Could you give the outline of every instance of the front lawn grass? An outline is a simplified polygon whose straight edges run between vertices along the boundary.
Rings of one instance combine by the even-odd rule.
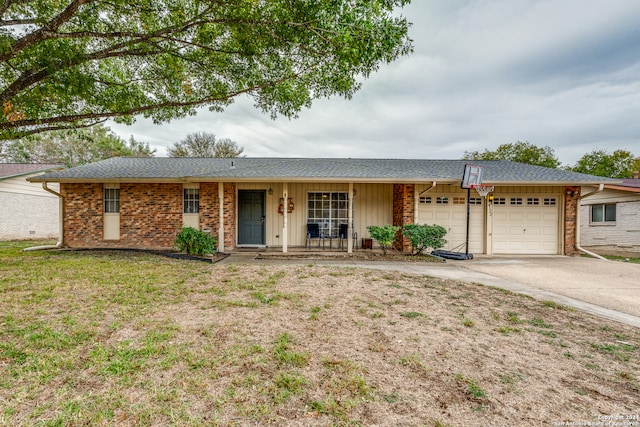
[[[109,425],[151,426],[156,425],[318,425],[546,425],[565,420],[597,421],[598,414],[632,413],[640,406],[640,331],[545,302],[483,286],[399,273],[307,265],[213,265],[136,252],[62,251],[22,252],[31,242],[0,242],[0,425],[24,426]]]

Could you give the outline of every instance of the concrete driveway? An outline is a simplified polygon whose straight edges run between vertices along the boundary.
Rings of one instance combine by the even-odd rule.
[[[354,258],[342,260],[322,259],[282,259],[278,258],[254,259],[258,254],[243,253],[230,255],[224,262],[247,262],[326,265],[335,266],[348,266],[389,271],[393,270],[441,278],[472,282],[493,286],[528,295],[540,300],[548,300],[594,314],[634,326],[640,327],[640,265],[615,261],[605,261],[593,258],[554,256],[478,256],[472,260],[459,261],[449,260],[444,263],[397,262],[369,261]]]
[[[640,317],[640,264],[635,264],[616,261],[606,261],[594,258],[550,256],[528,257],[480,257],[464,264],[464,268],[523,284],[607,308]]]

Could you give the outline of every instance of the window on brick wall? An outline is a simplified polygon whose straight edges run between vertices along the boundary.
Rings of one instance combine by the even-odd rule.
[[[184,188],[184,208],[183,213],[199,213],[199,188]]]
[[[595,224],[614,223],[616,220],[616,204],[600,204],[598,205],[591,205],[591,223]]]
[[[104,188],[104,213],[119,213],[120,205],[120,197],[119,188]]]

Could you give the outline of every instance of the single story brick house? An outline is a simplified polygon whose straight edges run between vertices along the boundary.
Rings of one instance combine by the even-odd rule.
[[[448,231],[446,249],[455,250],[465,242],[467,202],[470,210],[469,251],[478,254],[574,254],[578,252],[576,237],[581,186],[596,186],[617,182],[610,179],[506,161],[472,161],[483,169],[483,182],[494,186],[494,191],[485,199],[474,191],[460,188],[466,160],[370,159],[330,158],[112,158],[106,160],[32,178],[31,182],[59,183],[62,203],[63,246],[74,248],[127,248],[170,249],[181,226],[186,225],[210,232],[218,239],[218,251],[227,252],[244,247],[265,247],[283,251],[309,245],[350,252],[360,246],[363,238],[369,237],[367,227],[373,225],[421,223],[443,225]],[[324,239],[308,242],[309,224],[316,228]],[[410,242],[399,237],[396,248],[405,252],[411,251]],[[358,238],[340,239],[340,233]]]
[[[594,250],[623,249],[630,252],[640,252],[640,179],[635,171],[634,178],[622,179],[616,184],[606,184],[602,191],[597,191],[588,198],[582,200],[580,208],[580,216],[585,219],[580,223],[580,238],[583,245]],[[593,187],[585,186],[581,191],[586,192],[594,191]]]
[[[55,194],[45,191],[38,183],[29,183],[27,179],[49,172],[63,169],[64,165],[54,164],[40,164],[0,163],[0,240],[36,239],[53,238],[59,238],[59,201]],[[58,184],[52,184],[53,190],[58,191]]]

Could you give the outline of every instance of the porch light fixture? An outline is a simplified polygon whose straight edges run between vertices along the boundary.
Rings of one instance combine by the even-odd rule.
[[[268,190],[268,195],[273,195],[273,190],[270,186]]]

